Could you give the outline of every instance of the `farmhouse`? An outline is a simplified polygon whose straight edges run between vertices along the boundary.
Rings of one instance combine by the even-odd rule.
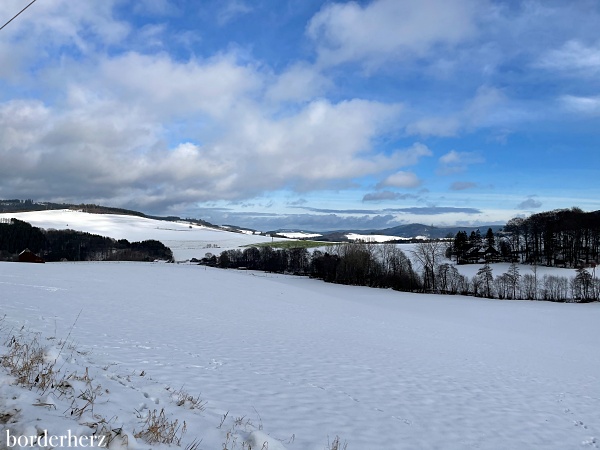
[[[496,262],[500,261],[500,253],[496,249],[491,246],[486,247],[488,248],[478,247],[474,247],[470,249],[466,252],[465,257],[468,263],[491,262]]]
[[[20,262],[35,263],[45,263],[45,261],[40,257],[32,252],[28,249],[24,249],[18,256],[18,261]]]

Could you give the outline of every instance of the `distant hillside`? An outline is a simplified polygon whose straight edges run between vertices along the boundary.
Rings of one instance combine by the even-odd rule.
[[[462,227],[458,226],[450,227],[437,227],[420,224],[407,224],[378,231],[377,234],[390,235],[411,238],[409,237],[423,236],[434,238],[454,237],[459,231],[466,231],[469,235],[471,231],[475,231],[479,229],[481,233],[485,233],[490,227],[494,233],[495,233],[502,229],[503,225],[484,225],[476,227]]]
[[[36,202],[30,199],[24,200],[15,199],[3,200],[0,199],[0,213],[21,212],[68,209],[75,210],[80,210],[84,212],[96,214],[104,214],[127,215],[140,217],[157,220],[172,221],[184,220],[177,216],[158,216],[148,215],[141,212],[127,209],[104,206],[93,204],[75,204],[63,203],[41,202]],[[201,219],[189,218],[185,218],[186,221],[209,227],[217,227],[214,225]]]
[[[466,231],[468,234],[479,229],[481,233],[485,233],[490,227],[495,234],[504,228],[500,225],[484,225],[477,227],[462,227],[458,226],[450,227],[438,227],[415,223],[377,230],[346,230],[326,232],[321,236],[313,239],[324,241],[343,241],[347,240],[346,235],[352,233],[364,235],[378,235],[397,236],[403,238],[414,238],[420,236],[427,237],[433,239],[439,239],[449,237],[453,237],[460,231]]]

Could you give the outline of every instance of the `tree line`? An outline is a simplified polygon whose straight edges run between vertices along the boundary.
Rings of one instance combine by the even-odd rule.
[[[600,300],[600,280],[596,279],[595,269],[579,268],[573,278],[556,275],[538,275],[538,265],[531,265],[528,273],[520,274],[521,266],[513,261],[506,272],[495,275],[492,263],[485,262],[472,278],[458,272],[457,267],[445,258],[449,242],[436,240],[417,243],[408,257],[396,244],[387,243],[383,244],[359,242],[338,244],[329,252],[317,250],[310,253],[304,248],[276,249],[267,246],[223,251],[219,256],[209,253],[198,263],[217,267],[256,270],[286,274],[304,275],[334,283],[392,289],[402,291],[453,295],[457,294],[502,299],[541,300],[563,302],[590,302]]]
[[[551,267],[576,268],[596,266],[600,259],[600,211],[585,212],[578,208],[570,208],[537,213],[526,218],[518,217],[511,219],[499,233],[494,234],[490,228],[484,236],[477,230],[468,235],[463,231],[459,231],[448,248],[446,256],[455,260],[457,264],[485,262],[517,262],[543,265]]]
[[[456,239],[450,245],[440,241],[423,242],[416,245],[412,255],[421,270],[421,279],[423,283],[423,292],[446,294],[458,293],[490,298],[507,299],[542,300],[565,302],[585,302],[598,301],[600,297],[600,280],[596,277],[595,264],[591,263],[587,268],[582,266],[578,268],[574,277],[568,278],[564,276],[546,274],[542,276],[538,275],[538,264],[534,261],[530,264],[528,273],[521,274],[518,260],[512,259],[507,271],[495,276],[490,259],[484,258],[482,266],[471,279],[459,273],[455,265],[448,263],[444,257],[455,253],[457,239],[462,239],[459,232]],[[493,233],[488,232],[486,236],[488,246],[492,246]]]
[[[306,248],[275,249],[269,246],[259,247],[249,247],[243,250],[239,249],[225,250],[218,257],[209,253],[199,263],[224,268],[240,268],[278,273],[305,275],[333,283],[395,289],[402,291],[418,291],[421,287],[421,280],[413,269],[411,260],[394,244],[343,243],[335,246],[331,252],[315,250],[310,254]]]
[[[157,240],[148,240],[140,242],[130,242],[124,239],[118,240],[108,237],[72,230],[44,230],[23,221],[14,218],[0,223],[0,260],[11,261],[17,259],[17,255],[24,249],[28,249],[50,262],[63,260],[74,261],[153,261],[157,259],[172,261],[173,257],[172,251]]]
[[[521,262],[573,268],[590,266],[598,262],[600,254],[600,211],[585,212],[578,208],[571,208],[538,213],[525,218],[512,218],[504,227],[507,237],[506,241],[511,251]]]

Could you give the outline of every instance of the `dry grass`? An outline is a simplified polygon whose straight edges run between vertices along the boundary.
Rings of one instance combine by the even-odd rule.
[[[202,400],[198,394],[198,396],[194,396],[185,391],[183,387],[176,391],[171,391],[171,387],[167,387],[166,390],[171,392],[171,398],[177,406],[181,406],[185,407],[189,409],[196,409],[200,411],[205,411],[207,402]]]
[[[32,334],[28,336],[22,327],[19,333],[14,334],[10,333],[10,337],[6,340],[4,344],[8,349],[8,353],[0,357],[0,365],[8,369],[10,375],[14,377],[17,383],[30,389],[35,388],[44,391],[51,388],[57,384],[58,371],[55,370],[56,360],[50,362],[46,355],[46,350],[40,343],[40,338],[39,334]]]
[[[163,407],[159,412],[156,410],[149,412],[145,420],[142,430],[134,434],[135,438],[140,438],[151,444],[155,443],[170,444],[174,444],[180,446],[182,437],[187,430],[187,426],[185,420],[181,425],[177,419],[172,421],[167,418]]]
[[[328,439],[328,443],[327,450],[347,450],[347,446],[348,446],[347,442],[341,443],[340,437],[336,435],[334,439],[330,444]]]

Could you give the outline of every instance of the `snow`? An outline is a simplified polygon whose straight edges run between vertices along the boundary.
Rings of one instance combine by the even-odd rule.
[[[46,359],[59,358],[62,373],[78,373],[71,389],[75,394],[100,385],[93,413],[85,411],[80,418],[70,416],[67,398],[17,387],[13,379],[0,369],[0,418],[0,448],[7,428],[18,434],[34,434],[42,428],[53,434],[91,435],[101,416],[114,428],[122,427],[123,433],[111,443],[111,448],[125,447],[133,449],[150,447],[133,433],[141,431],[145,417],[163,407],[169,420],[186,421],[188,430],[181,442],[182,449],[199,439],[198,450],[220,449],[229,438],[229,448],[241,448],[244,442],[258,449],[267,441],[269,448],[323,450],[338,434],[350,449],[471,449],[527,448],[546,449],[597,448],[600,435],[600,304],[566,304],[400,293],[395,291],[335,285],[305,278],[181,265],[129,263],[52,263],[43,265],[0,263],[1,334],[0,354],[7,353],[5,333],[18,333],[21,327],[38,334]],[[181,390],[206,402],[205,407],[190,409],[190,401],[177,406]]]
[[[29,212],[0,214],[0,219],[16,218],[29,223],[37,227],[47,229],[71,229],[111,237],[115,239],[126,239],[131,242],[152,239],[160,241],[173,251],[175,260],[180,261],[204,257],[206,253],[220,254],[221,251],[242,246],[273,241],[271,237],[226,231],[207,227],[186,222],[171,222],[126,215],[104,214],[94,214],[71,210],[50,210]],[[279,237],[273,240],[284,240]]]

